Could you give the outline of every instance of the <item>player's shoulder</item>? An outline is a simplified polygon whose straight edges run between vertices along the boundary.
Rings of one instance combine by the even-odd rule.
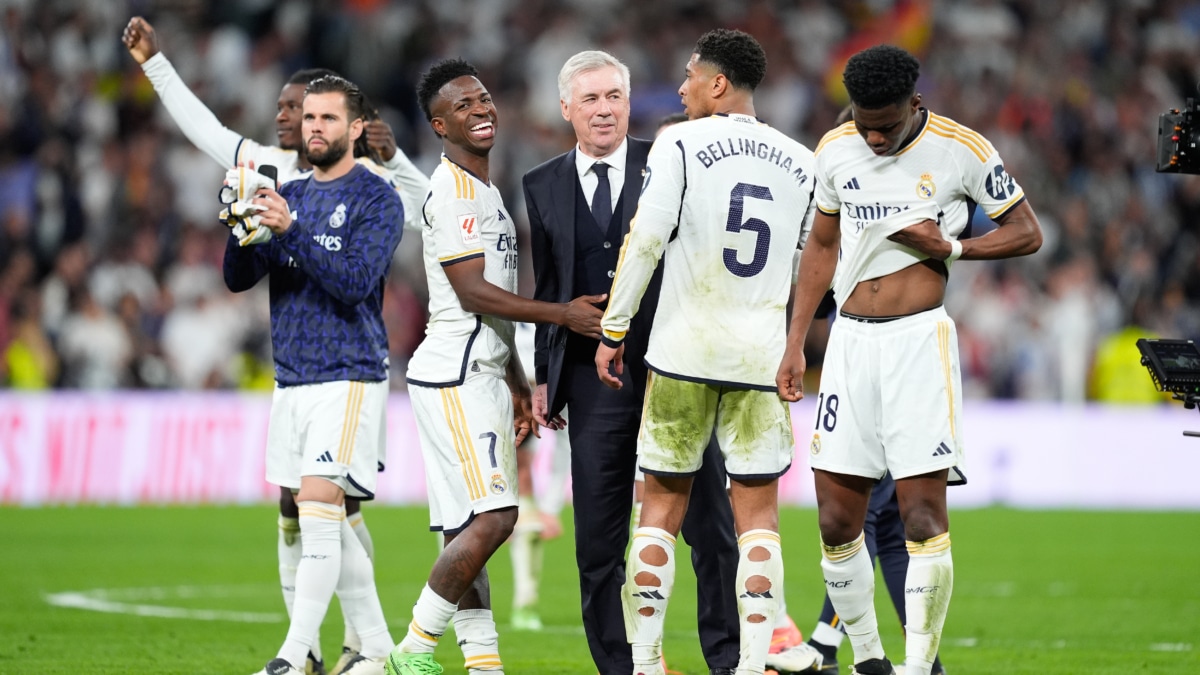
[[[360,203],[367,203],[380,205],[384,208],[392,208],[402,206],[402,202],[387,172],[381,173],[372,170],[372,166],[380,166],[367,158],[359,158],[356,162],[356,169],[358,174],[355,178],[354,199]]]
[[[795,156],[802,158],[813,158],[814,152],[807,145],[776,128],[764,125],[766,127],[764,134],[773,139],[781,147],[789,148]]]
[[[711,128],[708,124],[713,118],[692,119],[670,125],[664,129],[658,134],[653,142],[654,145],[669,144],[703,134],[705,128]]]
[[[950,118],[929,112],[926,130],[932,142],[945,146],[952,151],[975,158],[981,163],[986,163],[991,156],[996,152],[994,146],[982,135],[970,128],[957,122]]]
[[[392,172],[385,167],[376,162],[369,157],[363,156],[355,158],[356,163],[364,168],[373,175],[380,178],[390,185],[393,183]]]
[[[356,179],[362,183],[370,191],[394,192],[394,186],[391,180],[391,173],[367,157],[356,158],[356,167],[360,167],[359,174]]]
[[[468,170],[443,156],[438,165],[430,176],[430,192],[429,201],[436,203],[447,203],[460,200],[477,200],[487,188],[483,183]]]
[[[814,150],[814,154],[820,156],[828,146],[843,146],[848,143],[854,141],[859,134],[853,121],[849,121],[827,132],[819,142]]]
[[[270,165],[276,167],[281,181],[286,182],[301,176],[298,170],[299,154],[294,150],[288,150],[275,146],[262,145],[248,138],[243,138],[236,151],[235,164],[248,164],[252,162],[255,166]]]
[[[291,179],[281,183],[277,192],[283,197],[288,198],[306,191],[313,180],[313,173],[310,171],[306,173],[295,175]]]

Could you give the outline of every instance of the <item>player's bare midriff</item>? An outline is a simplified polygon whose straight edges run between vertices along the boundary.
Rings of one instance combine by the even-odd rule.
[[[942,305],[946,284],[945,265],[939,260],[925,260],[894,273],[858,283],[851,295],[841,309],[850,314],[867,317],[882,317],[903,316],[917,313]]]

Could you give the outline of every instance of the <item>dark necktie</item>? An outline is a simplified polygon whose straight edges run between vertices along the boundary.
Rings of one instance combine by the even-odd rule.
[[[598,179],[598,184],[593,196],[591,207],[592,214],[602,233],[607,234],[612,215],[611,196],[611,188],[607,173],[609,168],[608,164],[601,162],[596,162],[592,167]]]

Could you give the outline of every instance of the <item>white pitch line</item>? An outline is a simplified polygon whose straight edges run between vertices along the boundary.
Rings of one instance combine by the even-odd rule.
[[[195,609],[109,600],[104,598],[110,591],[103,589],[95,589],[90,591],[53,593],[44,595],[46,602],[53,606],[81,609],[106,613],[124,614],[176,619],[186,619],[208,621],[224,621],[248,623],[279,623],[285,619],[281,613],[264,613],[201,609]],[[161,597],[164,589],[125,589],[125,592],[143,590],[149,594]],[[177,595],[186,595],[196,587],[180,587],[180,589],[188,589]]]

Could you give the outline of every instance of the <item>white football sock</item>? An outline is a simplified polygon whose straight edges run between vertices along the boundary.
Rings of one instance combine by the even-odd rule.
[[[744,532],[738,539],[739,557],[735,585],[740,623],[740,654],[738,668],[738,673],[762,673],[765,668],[765,661],[770,645],[778,607],[778,596],[781,592],[784,573],[779,533],[770,530],[757,529]]]
[[[343,520],[342,529],[342,559],[337,591],[347,625],[361,643],[358,651],[368,658],[379,658],[387,655],[394,645],[388,629],[375,584],[373,565],[349,524]]]
[[[540,566],[542,551],[540,534],[542,529],[540,516],[533,498],[523,495],[519,500],[519,516],[510,541],[510,554],[514,577],[513,606],[518,609],[536,605],[538,599]]]
[[[375,553],[371,535],[366,525],[361,511],[347,517],[347,522],[353,530],[353,534],[359,541],[367,555],[373,562]]]
[[[277,655],[297,667],[302,667],[313,644],[337,585],[341,566],[341,530],[344,520],[344,511],[341,506],[313,501],[298,502],[303,554],[297,568],[295,598],[290,626],[284,643]]]
[[[812,641],[820,644],[837,648],[841,645],[846,634],[830,624],[819,621],[811,636]]]
[[[853,647],[855,664],[873,658],[884,658],[884,651],[880,639],[874,603],[874,585],[875,575],[862,533],[850,543],[837,546],[823,545],[822,567],[828,594],[843,624]]]
[[[401,652],[410,653],[432,653],[435,649],[456,611],[457,606],[439,596],[426,583],[413,610],[413,617],[405,637],[398,646]]]
[[[626,568],[626,581],[622,590],[622,602],[624,610],[627,638],[631,646],[634,665],[655,666],[661,661],[661,646],[666,610],[673,586],[675,574],[675,537],[660,528],[639,527],[635,530]]]
[[[302,555],[302,550],[299,520],[280,515],[278,519],[278,539],[277,550],[278,554],[280,583],[287,613],[290,620],[294,604],[295,592],[296,570]]]
[[[469,675],[476,675],[480,673],[503,673],[503,667],[498,650],[498,635],[492,611],[487,609],[458,610],[453,617],[454,629],[464,657],[464,663]]]
[[[778,605],[774,623],[774,629],[785,628],[789,626],[790,620],[787,611],[787,605],[783,585],[783,579],[781,577],[773,592],[772,594],[777,596]]]
[[[361,544],[368,558],[374,563],[374,550],[373,541],[361,511],[347,516],[347,521],[355,536]],[[362,642],[354,628],[348,615],[343,608],[344,630],[343,646],[357,652],[362,652]],[[339,600],[341,595],[339,590]]]
[[[953,587],[953,567],[949,534],[946,532],[921,542],[907,542],[910,558],[905,582],[906,638],[906,654],[905,669],[906,675],[929,675],[938,651],[942,631]]]

